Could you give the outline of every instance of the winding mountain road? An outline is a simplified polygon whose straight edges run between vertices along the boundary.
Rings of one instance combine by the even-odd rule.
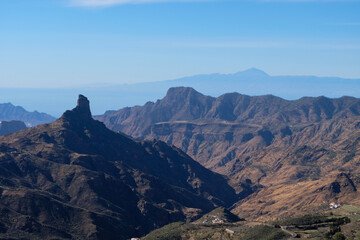
[[[280,226],[282,231],[292,236],[289,238],[288,239],[296,238],[298,236],[297,233],[289,231],[288,229],[287,231],[287,226]]]

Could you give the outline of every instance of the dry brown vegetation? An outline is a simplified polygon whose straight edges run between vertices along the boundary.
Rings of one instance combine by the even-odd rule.
[[[325,97],[311,98],[304,98],[294,101],[289,101],[273,96],[265,96],[251,97],[235,93],[225,94],[217,98],[202,95],[193,89],[180,87],[170,89],[165,98],[153,103],[108,113],[98,118],[111,129],[121,131],[139,139],[159,139],[179,147],[207,168],[230,177],[231,184],[243,199],[234,206],[233,211],[242,217],[261,220],[279,218],[294,214],[303,214],[309,211],[314,211],[333,201],[353,203],[359,200],[358,190],[360,179],[359,173],[360,159],[359,151],[360,135],[360,99],[348,97],[330,99]]]

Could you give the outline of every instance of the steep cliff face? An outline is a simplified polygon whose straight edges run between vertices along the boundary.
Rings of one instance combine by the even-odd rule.
[[[54,123],[42,125],[12,134],[0,138],[0,206],[2,214],[0,218],[0,236],[7,238],[52,238],[109,239],[125,239],[143,234],[153,229],[174,221],[194,219],[203,212],[207,212],[219,205],[229,206],[237,200],[237,196],[224,177],[204,168],[179,149],[175,147],[170,147],[161,141],[135,141],[123,135],[110,131],[100,122],[92,119],[87,98],[80,95],[77,106],[72,111],[67,111]]]

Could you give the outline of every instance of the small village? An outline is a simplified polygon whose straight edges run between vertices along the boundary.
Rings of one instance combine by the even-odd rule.
[[[329,208],[332,209],[336,209],[341,207],[341,204],[338,204],[334,202],[332,202],[329,204]]]
[[[208,218],[202,221],[204,222],[201,223],[205,224],[208,223],[219,224],[224,223],[224,220],[219,218],[217,215],[212,215],[208,220]]]

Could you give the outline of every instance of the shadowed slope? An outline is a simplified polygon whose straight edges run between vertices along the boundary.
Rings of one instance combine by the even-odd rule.
[[[201,212],[211,210],[217,205],[229,205],[236,201],[237,196],[223,177],[204,168],[177,148],[168,146],[160,141],[151,141],[136,142],[123,135],[110,131],[100,122],[92,119],[87,98],[80,95],[77,107],[70,111],[66,111],[61,118],[51,124],[46,124],[0,138],[0,171],[1,207],[3,214],[0,218],[2,236],[11,237],[41,237],[104,239],[123,239],[144,234],[152,229],[174,221],[195,219]]]

